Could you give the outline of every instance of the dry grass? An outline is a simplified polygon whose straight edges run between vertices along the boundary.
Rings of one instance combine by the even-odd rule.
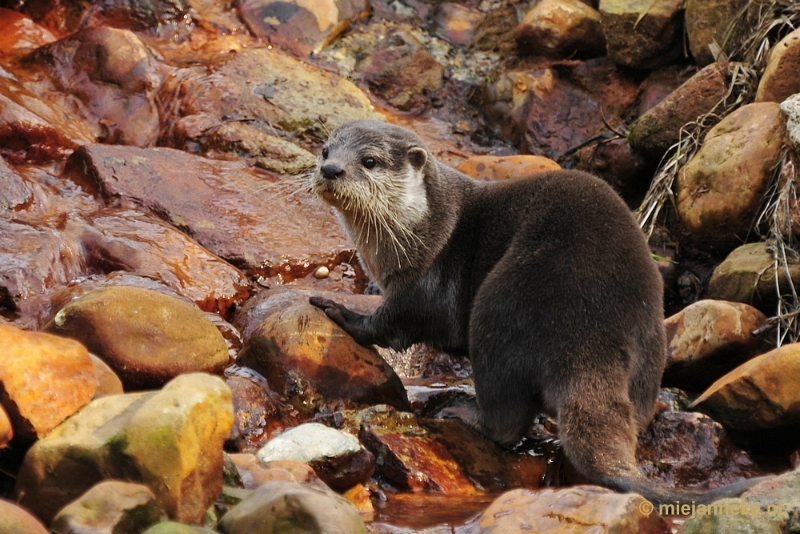
[[[640,224],[648,236],[662,223],[668,209],[674,211],[675,204],[673,188],[676,179],[683,168],[698,151],[708,131],[723,118],[740,107],[754,100],[758,83],[766,67],[770,51],[784,36],[800,27],[800,2],[796,0],[751,0],[731,24],[726,32],[724,51],[719,51],[717,61],[731,61],[732,71],[728,92],[710,112],[687,124],[682,128],[678,142],[669,149],[657,171],[646,196],[637,213]],[[775,317],[769,318],[769,325],[776,328],[776,344],[800,341],[800,300],[789,275],[789,264],[800,262],[800,247],[793,235],[790,210],[797,208],[796,181],[798,177],[797,165],[789,147],[785,146],[754,228],[773,255],[775,272],[786,276],[775,276],[777,292],[780,298]],[[778,281],[782,278],[788,281],[788,290],[781,291]],[[746,28],[750,31],[736,32],[736,28]],[[729,38],[734,35],[740,35],[738,41]]]

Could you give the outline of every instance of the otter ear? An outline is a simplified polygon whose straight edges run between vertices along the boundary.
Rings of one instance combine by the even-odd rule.
[[[428,157],[426,150],[422,148],[418,147],[411,147],[408,151],[408,156],[411,163],[415,169],[422,169],[425,165],[427,161]]]

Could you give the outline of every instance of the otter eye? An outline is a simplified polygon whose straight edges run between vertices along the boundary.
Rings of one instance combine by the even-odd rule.
[[[321,155],[323,159],[327,159],[329,154],[329,151],[327,147],[323,147],[321,154]]]
[[[377,162],[374,158],[370,157],[367,157],[362,160],[362,164],[365,168],[370,169],[374,168],[377,164]]]

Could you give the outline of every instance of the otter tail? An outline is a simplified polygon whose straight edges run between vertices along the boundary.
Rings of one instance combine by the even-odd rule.
[[[612,477],[599,481],[602,485],[623,493],[638,493],[656,506],[663,505],[675,505],[680,503],[707,504],[723,498],[736,497],[756,484],[771,478],[767,476],[742,480],[731,484],[711,489],[687,489],[669,488],[646,478],[640,472],[631,477]]]

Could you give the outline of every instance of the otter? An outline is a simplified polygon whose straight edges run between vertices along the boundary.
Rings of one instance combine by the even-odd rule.
[[[408,129],[377,121],[352,121],[333,130],[325,144],[309,182],[313,191],[332,207],[358,251],[365,270],[383,291],[383,302],[372,315],[360,315],[331,300],[313,296],[310,301],[363,346],[376,345],[401,350],[419,342],[471,359],[476,395],[475,412],[461,417],[490,439],[506,446],[519,442],[542,412],[556,419],[565,456],[587,480],[621,492],[636,492],[655,503],[694,500],[699,503],[739,494],[755,482],[755,478],[712,490],[673,490],[650,481],[639,471],[635,459],[637,437],[654,415],[666,354],[663,306],[663,282],[642,231],[624,202],[604,181],[578,170],[560,170],[496,182],[478,182],[436,160],[421,139]]]

